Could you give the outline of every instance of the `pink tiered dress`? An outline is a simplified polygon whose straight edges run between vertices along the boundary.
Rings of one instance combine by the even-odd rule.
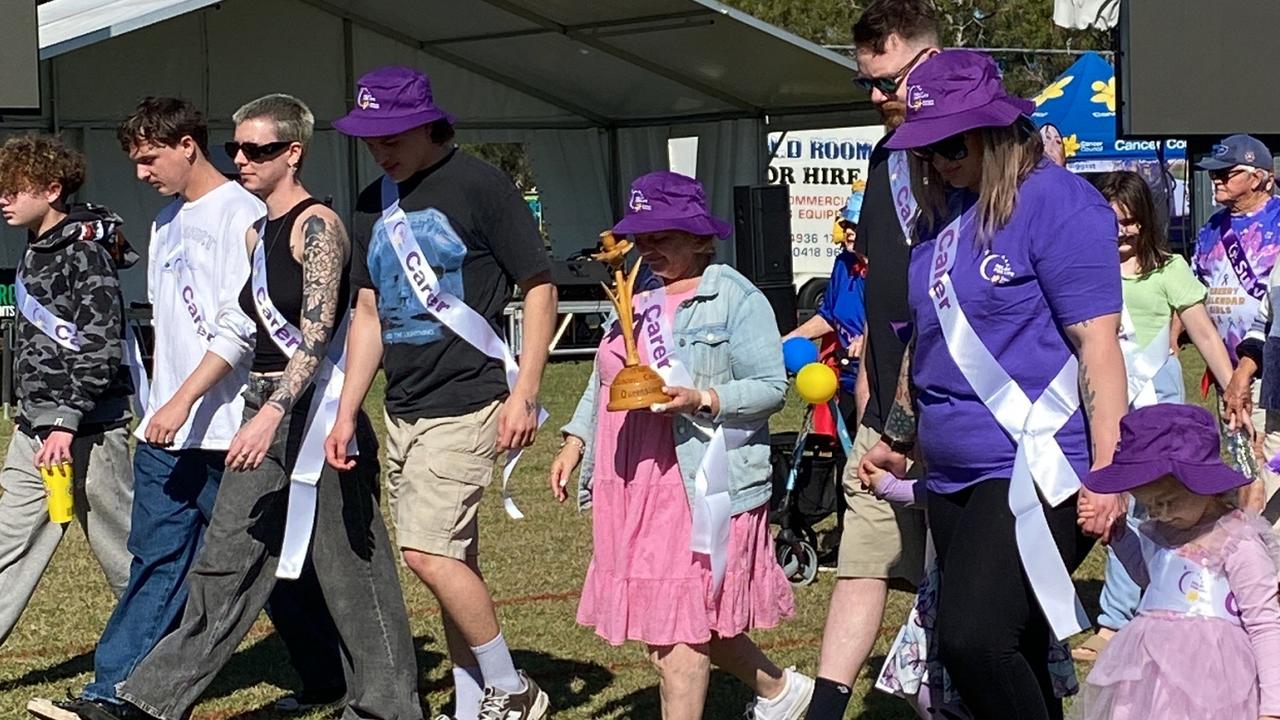
[[[721,593],[713,594],[709,559],[691,551],[691,511],[675,450],[671,417],[646,411],[611,412],[606,409],[610,383],[623,366],[625,352],[621,335],[616,330],[603,340],[596,359],[600,379],[592,499],[594,549],[576,619],[614,646],[631,640],[657,646],[707,643],[713,636],[731,637],[753,629],[773,627],[795,611],[790,586],[775,560],[765,505],[732,517],[726,571]],[[668,294],[665,307],[668,317],[674,317],[674,308],[693,293]]]
[[[1149,574],[1150,580],[1137,616],[1116,635],[1097,659],[1069,716],[1075,720],[1250,720],[1280,712],[1280,604],[1277,599],[1280,546],[1268,525],[1254,516],[1235,510],[1211,524],[1180,533],[1147,523],[1142,526],[1141,546],[1131,532],[1116,543],[1117,552],[1136,579]]]

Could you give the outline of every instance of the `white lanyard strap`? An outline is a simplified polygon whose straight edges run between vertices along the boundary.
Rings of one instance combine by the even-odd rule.
[[[437,276],[412,229],[405,213],[400,207],[398,189],[394,181],[384,175],[382,182],[382,220],[405,277],[422,307],[429,311],[449,330],[487,356],[502,361],[509,391],[514,391],[519,372],[519,367],[507,344],[493,329],[487,320],[463,301],[441,287]],[[502,493],[504,506],[509,516],[521,520],[523,516],[510,496],[508,488],[509,479],[523,451],[509,452],[503,471]],[[428,225],[428,238],[438,235],[457,237],[446,216],[435,208],[424,211],[423,219]],[[539,428],[549,415],[540,407],[537,420]]]
[[[692,505],[691,551],[709,556],[712,571],[713,593],[719,594],[727,566],[727,552],[730,536],[732,511],[729,487],[729,452],[744,446],[763,425],[759,422],[744,426],[718,425],[712,433],[702,460],[696,472]],[[688,370],[674,353],[675,343],[670,321],[664,310],[666,290],[661,285],[636,298],[641,339],[640,348],[642,359],[653,367],[667,386],[694,387],[694,381]],[[623,332],[634,332],[634,328],[619,328]]]
[[[1071,356],[1035,404],[992,355],[972,327],[959,303],[950,275],[956,257],[962,232],[971,226],[975,211],[971,208],[949,224],[935,240],[929,296],[951,358],[980,399],[1017,446],[1010,485],[1009,506],[1015,518],[1015,534],[1023,567],[1038,601],[1057,638],[1064,639],[1083,630],[1088,621],[1052,535],[1037,490],[1037,486],[1051,505],[1059,505],[1079,489],[1079,479],[1054,437],[1079,408],[1077,359]]]
[[[1154,379],[1171,358],[1170,343],[1170,323],[1166,322],[1159,333],[1145,347],[1137,344],[1136,328],[1126,305],[1122,308],[1121,323],[1120,344],[1124,359],[1128,378],[1128,399],[1130,407],[1143,407],[1157,403]]]
[[[315,521],[317,484],[325,465],[324,442],[336,419],[345,375],[346,351],[346,332],[349,314],[344,314],[330,343],[329,355],[321,361],[313,379],[316,390],[307,414],[304,434],[290,479],[290,490],[285,530],[276,576],[285,579],[297,579],[304,565]],[[282,354],[290,359],[301,344],[302,336],[298,328],[284,318],[271,299],[267,283],[266,261],[260,227],[259,240],[254,249],[252,259],[251,284],[256,311],[268,334]],[[348,449],[348,455],[357,455],[354,439]]]

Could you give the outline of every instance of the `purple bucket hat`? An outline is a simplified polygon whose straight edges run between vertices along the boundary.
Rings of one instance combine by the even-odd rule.
[[[1101,493],[1114,493],[1128,491],[1168,475],[1175,477],[1190,491],[1199,495],[1215,495],[1249,484],[1249,478],[1223,464],[1220,454],[1219,432],[1215,418],[1206,410],[1198,406],[1183,404],[1159,404],[1136,409],[1120,421],[1121,438],[1111,466],[1092,472],[1082,481],[1089,490]]]
[[[702,185],[695,179],[674,172],[660,171],[640,176],[632,183],[626,210],[623,218],[611,231],[618,235],[629,235],[670,230],[680,230],[699,236],[731,237],[733,228],[731,224],[710,214]]]
[[[983,53],[966,50],[947,50],[925,61],[909,74],[906,101],[906,119],[885,144],[892,149],[905,149],[922,147],[974,128],[1008,126],[1024,115],[1030,115],[1035,107],[1033,102],[1008,95],[1003,87],[997,65],[991,57]]]
[[[333,127],[346,135],[357,137],[381,137],[393,135],[445,118],[452,125],[455,118],[434,104],[430,81],[424,74],[412,68],[400,66],[389,66],[373,70],[361,77],[357,84],[354,108],[345,116],[333,121]]]

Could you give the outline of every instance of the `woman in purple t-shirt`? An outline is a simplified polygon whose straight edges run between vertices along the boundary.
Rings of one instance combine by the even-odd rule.
[[[1102,537],[1124,510],[1120,497],[1088,494],[1079,480],[1091,467],[1109,465],[1126,405],[1125,369],[1117,335],[1122,302],[1114,213],[1091,185],[1043,158],[1043,141],[1027,117],[1033,104],[1006,95],[995,64],[986,54],[949,50],[921,64],[909,78],[906,121],[886,145],[911,152],[890,160],[900,217],[914,219],[908,296],[916,332],[910,370],[918,421],[918,447],[926,468],[927,506],[941,574],[937,627],[940,656],[957,689],[978,718],[1061,718],[1061,702],[1054,697],[1045,658],[1052,636],[1065,637],[1083,629],[1069,574],[1094,542],[1077,528],[1077,502],[1098,510],[1083,531]]]

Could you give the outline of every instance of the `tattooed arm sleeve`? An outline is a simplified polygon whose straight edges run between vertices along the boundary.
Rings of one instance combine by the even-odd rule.
[[[896,387],[894,402],[885,418],[883,434],[893,441],[907,443],[914,442],[916,435],[916,413],[911,388],[910,366],[914,348],[914,338],[905,348]]]
[[[341,282],[350,248],[350,241],[345,229],[331,210],[321,209],[303,219],[302,304],[300,323],[301,342],[286,366],[280,385],[267,402],[288,413],[311,383],[321,363],[327,355],[336,328],[338,313],[346,309],[338,307]]]
[[[1093,468],[1105,467],[1110,464],[1119,438],[1119,420],[1127,412],[1128,403],[1126,371],[1118,340],[1119,314],[1110,314],[1066,326],[1065,330],[1078,355],[1081,405],[1088,423]]]

